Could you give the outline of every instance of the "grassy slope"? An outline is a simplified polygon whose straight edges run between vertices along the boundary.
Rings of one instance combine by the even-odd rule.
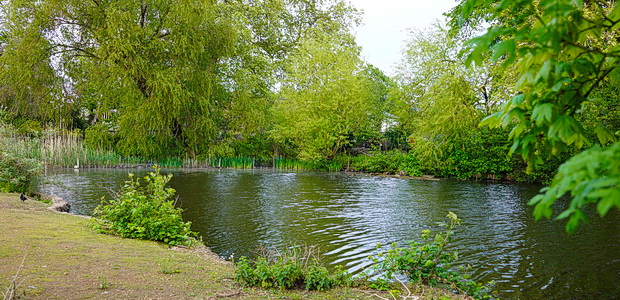
[[[100,234],[89,228],[87,218],[48,211],[45,203],[29,200],[22,203],[16,194],[0,194],[0,291],[4,292],[25,256],[23,268],[19,271],[17,295],[22,299],[213,299],[235,294],[222,299],[380,299],[371,296],[370,292],[353,289],[339,289],[327,292],[285,291],[267,291],[243,288],[233,280],[234,268],[231,264],[220,259],[205,248],[199,250],[171,249],[167,246],[156,242],[126,239]],[[422,298],[438,300],[437,291],[433,291]],[[173,274],[163,274],[171,271],[179,271]]]

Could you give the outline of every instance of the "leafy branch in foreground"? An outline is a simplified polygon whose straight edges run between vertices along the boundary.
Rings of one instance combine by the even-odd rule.
[[[115,198],[111,200],[105,200],[94,210],[94,214],[97,218],[92,226],[102,232],[118,235],[124,237],[160,241],[172,245],[187,245],[193,243],[196,233],[190,230],[191,222],[184,222],[181,215],[182,209],[175,207],[172,198],[175,192],[173,188],[166,188],[166,184],[171,180],[173,174],[161,175],[159,166],[154,165],[154,172],[150,172],[144,178],[145,186],[141,186],[140,179],[129,173],[129,179]]]
[[[620,22],[620,5],[612,1],[555,0],[541,1],[522,1],[467,0],[458,5],[462,14],[453,17],[463,21],[470,20],[482,12],[487,15],[487,22],[494,25],[488,27],[486,33],[467,41],[467,62],[482,63],[488,56],[506,66],[519,68],[515,88],[517,94],[506,102],[503,109],[483,120],[480,125],[484,126],[513,128],[509,136],[513,142],[511,153],[520,154],[533,168],[542,163],[542,153],[572,152],[573,157],[563,165],[549,188],[541,190],[542,194],[532,199],[531,203],[536,205],[534,212],[536,219],[553,216],[552,204],[566,194],[572,196],[569,208],[558,215],[558,219],[568,218],[566,229],[570,234],[576,230],[580,222],[588,220],[581,209],[589,205],[596,205],[601,218],[613,207],[620,209],[619,192],[620,173],[617,163],[620,159],[617,120],[619,94],[615,88],[620,81],[620,46],[618,42],[618,26]],[[610,104],[599,114],[587,117],[588,106],[594,107],[602,104]],[[612,116],[610,123],[599,116]],[[578,154],[583,149],[591,149]]]
[[[450,224],[444,224],[447,228],[445,232],[441,232],[431,237],[431,230],[423,230],[421,237],[422,241],[411,241],[408,247],[402,248],[395,244],[387,251],[372,258],[376,264],[374,268],[383,275],[378,282],[389,283],[393,277],[404,276],[412,283],[419,283],[431,286],[445,287],[461,294],[466,294],[477,299],[494,299],[488,288],[494,283],[483,284],[475,282],[463,267],[454,269],[453,264],[458,257],[458,253],[449,251],[447,247],[454,229],[461,221],[456,214],[449,212],[448,216]],[[379,249],[383,248],[378,244]]]

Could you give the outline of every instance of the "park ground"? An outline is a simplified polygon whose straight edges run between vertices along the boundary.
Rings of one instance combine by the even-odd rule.
[[[390,294],[356,288],[343,288],[322,292],[267,290],[244,287],[234,280],[234,265],[213,254],[207,247],[181,248],[172,248],[165,244],[149,241],[127,239],[98,233],[89,227],[89,219],[82,216],[53,212],[47,209],[48,204],[33,200],[19,201],[19,194],[0,194],[0,290],[4,294],[10,291],[11,282],[15,283],[15,299],[369,299],[392,298]],[[460,299],[439,290],[419,288],[417,299]]]

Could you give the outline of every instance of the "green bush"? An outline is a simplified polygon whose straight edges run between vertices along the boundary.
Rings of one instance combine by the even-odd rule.
[[[174,245],[190,245],[197,234],[190,230],[191,222],[184,222],[181,215],[182,209],[175,207],[172,199],[175,189],[165,187],[173,175],[161,175],[159,167],[155,165],[154,170],[144,177],[145,186],[141,186],[140,178],[134,178],[134,174],[129,174],[129,179],[115,198],[111,200],[105,200],[94,210],[94,214],[97,218],[92,226],[103,232],[130,238],[145,239],[159,241]]]
[[[42,165],[38,160],[23,157],[10,153],[0,152],[0,192],[27,192],[32,182],[41,169]]]
[[[352,170],[370,173],[379,173],[396,174],[403,172],[410,176],[420,176],[421,174],[419,163],[416,157],[410,154],[400,152],[399,150],[387,151],[389,152],[374,151],[369,154],[371,155],[361,155],[354,158],[350,167]]]
[[[236,279],[247,286],[255,286],[265,288],[278,288],[282,289],[303,288],[307,290],[326,290],[338,286],[349,286],[352,282],[352,277],[339,266],[333,271],[328,270],[321,262],[318,252],[313,248],[295,246],[282,253],[272,253],[260,256],[256,260],[252,261],[243,256],[236,264]]]
[[[395,276],[406,276],[413,283],[420,283],[431,286],[442,286],[460,293],[466,294],[477,299],[495,299],[489,291],[489,286],[492,282],[484,285],[471,280],[469,275],[464,268],[453,268],[453,264],[458,256],[457,251],[451,252],[447,250],[453,230],[460,221],[454,213],[450,212],[448,216],[451,223],[446,225],[447,230],[432,237],[430,230],[424,230],[421,236],[422,242],[411,241],[408,247],[402,248],[394,245],[387,251],[373,258],[376,264],[374,269],[383,274],[378,283],[386,283]],[[386,284],[378,284],[382,286]]]

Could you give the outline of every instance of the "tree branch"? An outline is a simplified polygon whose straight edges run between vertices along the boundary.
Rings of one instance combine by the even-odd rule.
[[[81,52],[81,53],[85,54],[85,56],[94,58],[99,59],[101,58],[98,56],[84,49],[74,46],[70,45],[58,44],[53,44],[52,47],[59,47],[64,48],[66,49],[54,52],[56,54],[68,52],[73,51]]]

